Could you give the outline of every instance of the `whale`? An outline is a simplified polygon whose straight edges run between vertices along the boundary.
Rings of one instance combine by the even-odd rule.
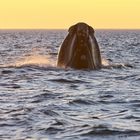
[[[95,32],[93,28],[87,24],[83,22],[80,22],[72,26],[68,29],[68,33],[66,37],[62,43],[59,49],[58,54],[57,63],[57,67],[64,68],[83,69],[87,69],[94,70],[101,69],[102,65],[100,49],[94,34]]]

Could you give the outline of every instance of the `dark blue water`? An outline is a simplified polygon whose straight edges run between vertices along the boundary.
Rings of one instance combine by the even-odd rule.
[[[96,37],[99,43],[101,49],[102,57],[107,60],[112,61],[112,63],[130,63],[134,68],[129,67],[105,69],[103,69],[96,71],[87,71],[67,69],[68,70],[56,68],[56,62],[58,49],[63,40],[68,32],[61,30],[1,30],[0,33],[0,139],[5,140],[22,140],[26,139],[45,140],[94,140],[127,140],[140,140],[140,30],[96,30]]]

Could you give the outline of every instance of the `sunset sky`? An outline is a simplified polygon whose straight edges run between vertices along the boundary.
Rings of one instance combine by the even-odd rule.
[[[0,29],[18,28],[22,28],[26,29],[30,28],[49,29],[60,29],[64,28],[65,29],[74,24],[78,22],[85,22],[97,29],[100,28],[104,29],[109,28],[116,28],[118,29],[123,28],[127,28],[140,29],[140,0],[0,0]]]

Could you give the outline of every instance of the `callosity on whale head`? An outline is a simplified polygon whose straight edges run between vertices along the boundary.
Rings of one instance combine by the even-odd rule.
[[[74,25],[69,28],[69,32],[67,36],[63,42],[60,48],[58,55],[57,66],[60,67],[65,67],[63,68],[70,67],[76,69],[100,69],[101,67],[101,59],[100,50],[98,44],[94,35],[94,29],[90,26],[85,23],[76,23],[78,24]]]

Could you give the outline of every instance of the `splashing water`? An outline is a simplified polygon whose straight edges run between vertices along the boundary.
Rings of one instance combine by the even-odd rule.
[[[29,56],[24,56],[24,57],[17,60],[16,62],[8,64],[0,65],[1,68],[10,67],[8,68],[13,67],[18,67],[27,66],[31,66],[46,67],[56,67],[56,61],[52,58],[50,56],[40,55],[33,55]]]
[[[4,64],[0,65],[0,67],[4,68],[5,67],[16,67],[29,66],[33,66],[31,65],[42,67],[56,67],[56,59],[53,57],[47,54],[42,53],[40,52],[44,52],[44,49],[40,48],[42,49],[38,48],[32,48],[31,52],[29,53],[24,54],[19,57],[16,61],[8,63],[9,64]]]
[[[107,66],[109,66],[109,61],[107,59],[103,58],[102,59],[102,65]]]
[[[30,56],[25,56],[25,57],[21,59],[16,62],[15,61],[15,66],[18,67],[30,65],[34,65],[41,66],[41,67],[48,66],[55,67],[56,66],[55,62],[56,64],[55,60],[51,59],[51,57],[49,56],[42,55],[36,54],[38,55],[34,54]]]

